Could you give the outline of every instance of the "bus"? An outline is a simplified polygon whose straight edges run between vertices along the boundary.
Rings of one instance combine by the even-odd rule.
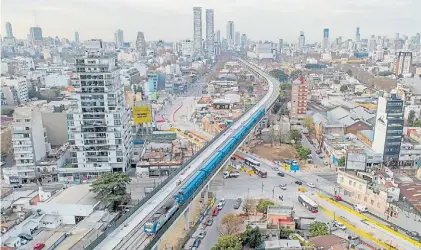
[[[256,175],[257,174],[259,177],[263,178],[267,178],[267,172],[263,170],[259,167],[254,167],[253,165],[252,169]]]
[[[258,167],[260,166],[260,162],[257,161],[253,159],[247,157],[247,158],[244,159],[244,163],[249,166],[252,167]]]
[[[317,213],[318,211],[318,204],[305,195],[299,195],[298,198],[298,202],[300,203],[306,208],[313,213]]]

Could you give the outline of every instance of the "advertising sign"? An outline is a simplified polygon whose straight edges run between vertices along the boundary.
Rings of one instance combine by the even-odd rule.
[[[152,119],[151,114],[151,107],[148,105],[144,105],[140,106],[133,106],[133,120],[135,124],[137,124],[151,122]]]
[[[346,165],[345,165],[347,170],[358,170],[363,171],[366,169],[367,155],[364,153],[358,153],[354,152],[352,153],[348,153],[346,159]]]

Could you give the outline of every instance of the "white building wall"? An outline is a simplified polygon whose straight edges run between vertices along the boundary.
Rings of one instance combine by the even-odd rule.
[[[185,56],[192,56],[193,52],[193,42],[190,40],[182,40],[181,43],[182,49],[181,47],[182,55]]]
[[[69,84],[70,79],[68,75],[56,74],[50,74],[45,77],[45,85],[47,88],[54,87],[67,87]]]
[[[375,123],[374,133],[374,137],[372,147],[375,152],[383,154],[385,144],[386,132],[387,124],[386,111],[386,107],[387,101],[384,97],[379,97],[377,107],[377,111]]]

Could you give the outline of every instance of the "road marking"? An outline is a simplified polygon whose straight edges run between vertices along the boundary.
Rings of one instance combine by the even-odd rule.
[[[385,225],[363,214],[356,211],[341,203],[332,200],[328,197],[320,193],[319,192],[319,197],[320,197],[329,202],[353,214],[358,216],[375,225],[403,239],[408,241],[413,244],[417,246],[421,246],[421,243],[418,242],[409,237],[408,236],[396,231]]]

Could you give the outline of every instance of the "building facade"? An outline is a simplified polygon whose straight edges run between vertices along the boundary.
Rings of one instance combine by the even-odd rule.
[[[117,48],[123,47],[124,45],[123,30],[119,29],[115,32],[115,41]]]
[[[372,145],[374,151],[383,154],[383,160],[386,162],[397,162],[399,159],[404,123],[404,107],[403,102],[396,94],[392,93],[389,98],[381,96],[378,98],[376,119],[375,123],[373,144]]]
[[[397,76],[401,74],[406,74],[410,73],[410,68],[412,61],[412,52],[398,52],[397,51],[396,56],[394,63],[394,66],[393,73]]]
[[[227,36],[226,38],[228,43],[228,47],[230,47],[234,46],[235,33],[234,28],[234,22],[232,21],[228,21],[227,26]]]
[[[193,37],[194,41],[193,50],[194,52],[198,52],[201,51],[202,47],[202,8],[200,7],[194,7],[193,10],[193,17],[194,25],[193,23],[194,32]]]
[[[139,32],[137,33],[136,44],[136,48],[140,56],[145,56],[147,55],[146,50],[146,44],[144,34],[143,32]]]
[[[297,80],[294,81],[292,85],[291,96],[291,106],[290,117],[293,119],[297,119],[299,120],[304,119],[307,110],[308,92],[308,84],[301,75]]]
[[[193,54],[193,41],[189,39],[186,39],[181,41],[181,52],[182,56],[189,57],[191,57]]]
[[[8,38],[12,38],[14,37],[13,35],[12,26],[10,22],[6,22],[6,34]]]
[[[323,41],[322,48],[326,50],[327,48],[328,50],[329,44],[329,29],[327,28],[326,27],[323,31]]]
[[[212,9],[207,9],[206,12],[206,48],[208,56],[212,57],[214,54],[214,44],[215,40],[214,33],[214,10]]]
[[[32,42],[39,42],[43,40],[42,29],[39,27],[31,27],[30,30],[30,37]]]
[[[72,83],[74,90],[72,94],[72,105],[68,112],[68,131],[69,141],[71,145],[71,155],[72,167],[68,173],[73,176],[77,175],[81,172],[89,172],[90,175],[95,176],[102,172],[124,172],[129,165],[132,151],[130,127],[130,109],[126,104],[124,99],[123,86],[120,80],[120,70],[117,65],[117,60],[114,55],[108,55],[104,53],[103,45],[101,40],[90,40],[85,43],[86,50],[84,56],[77,57],[75,60],[75,70],[73,74]]]

